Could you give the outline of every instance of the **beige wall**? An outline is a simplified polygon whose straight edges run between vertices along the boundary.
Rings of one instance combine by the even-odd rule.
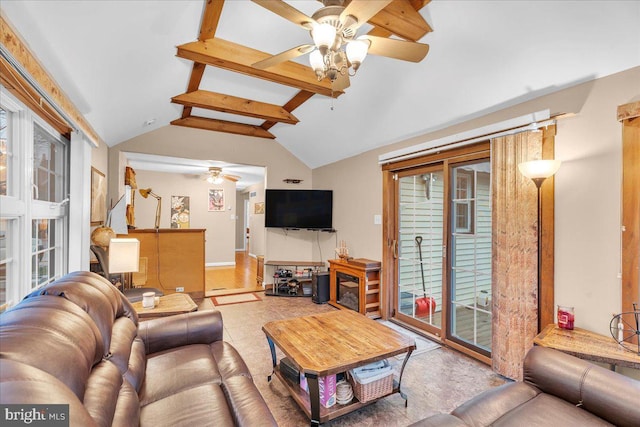
[[[245,203],[248,199],[249,195],[243,191],[236,191],[236,214],[237,216],[235,232],[235,247],[236,251],[243,250],[245,249],[245,240],[246,232],[245,228],[249,226],[244,222],[245,214]]]
[[[452,127],[420,136],[323,167],[313,170],[313,188],[334,189],[334,226],[338,231],[338,237],[345,240],[353,256],[380,260],[382,255],[382,231],[380,225],[374,225],[373,216],[382,212],[382,181],[380,168],[377,164],[377,156],[390,151],[541,110],[550,109],[552,113],[575,112],[577,116],[559,121],[556,142],[556,157],[564,162],[556,177],[556,221],[555,296],[557,304],[575,306],[577,326],[607,335],[612,313],[620,313],[620,232],[621,126],[616,120],[616,106],[640,99],[640,66],[627,71],[556,92]],[[329,238],[322,242],[323,255],[332,249],[334,244]]]
[[[139,188],[152,188],[153,192],[162,198],[160,228],[170,228],[171,204],[171,196],[190,196],[190,229],[206,229],[205,236],[205,262],[207,266],[228,265],[235,265],[235,239],[236,195],[235,183],[226,180],[220,185],[209,184],[202,176],[137,170],[136,179]],[[140,229],[154,229],[157,200],[151,196],[145,199],[138,192],[135,196],[135,226]],[[208,212],[208,192],[209,188],[224,189],[225,203],[225,211]]]
[[[266,188],[311,188],[311,170],[278,143],[272,140],[220,133],[176,126],[166,126],[131,139],[111,148],[109,152],[109,171],[117,171],[109,180],[109,191],[110,197],[124,192],[123,180],[124,162],[121,152],[126,151],[196,159],[212,160],[266,167]],[[310,260],[312,255],[312,239],[283,239],[280,230],[265,230],[264,235],[264,259],[280,259],[284,256],[299,260]],[[294,186],[283,183],[284,178],[296,178],[304,180],[302,185]],[[232,237],[230,243],[233,247],[236,237]]]

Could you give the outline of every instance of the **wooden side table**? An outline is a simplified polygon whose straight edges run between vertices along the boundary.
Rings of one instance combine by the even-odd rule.
[[[159,301],[154,308],[144,308],[141,301],[133,303],[131,304],[136,311],[140,320],[146,320],[154,318],[162,317],[185,313],[192,312],[197,310],[197,306],[190,296],[188,294],[176,293],[159,297]]]
[[[590,331],[579,328],[575,328],[572,330],[561,329],[556,324],[550,324],[543,329],[543,331],[534,338],[534,344],[555,349],[582,359],[613,365],[622,366],[638,369],[640,369],[640,355],[627,350],[623,348],[611,337],[604,336]]]

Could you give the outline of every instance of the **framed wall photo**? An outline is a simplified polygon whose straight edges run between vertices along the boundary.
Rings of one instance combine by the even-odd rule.
[[[107,203],[106,205],[107,197],[107,184],[105,175],[93,166],[91,169],[91,200],[90,219],[91,225],[99,225],[105,223],[106,219]]]
[[[264,214],[265,212],[265,203],[263,202],[259,202],[254,204],[254,213],[257,214]]]
[[[171,228],[185,229],[190,227],[190,200],[189,196],[171,196]]]
[[[208,212],[220,211],[224,211],[224,189],[209,189],[208,196]]]

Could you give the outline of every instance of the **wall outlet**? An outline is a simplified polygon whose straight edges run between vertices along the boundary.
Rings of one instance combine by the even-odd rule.
[[[176,287],[176,292],[184,292],[184,287]]]

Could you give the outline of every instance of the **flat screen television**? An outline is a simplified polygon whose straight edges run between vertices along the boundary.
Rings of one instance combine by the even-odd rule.
[[[275,189],[266,189],[265,196],[265,227],[274,228],[315,229],[332,229],[332,198],[333,194],[331,190],[297,190]]]

